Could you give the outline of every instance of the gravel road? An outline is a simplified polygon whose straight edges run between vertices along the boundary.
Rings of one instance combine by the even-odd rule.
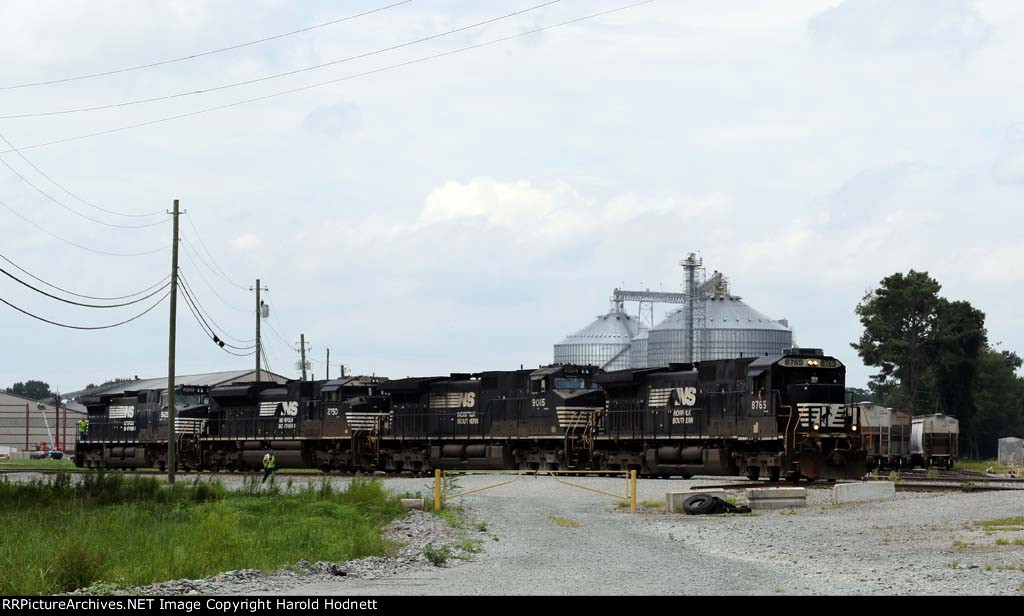
[[[234,583],[198,588],[200,593],[392,595],[460,594],[641,595],[712,594],[874,594],[957,595],[1024,594],[1024,530],[985,531],[972,522],[1024,516],[1024,492],[898,493],[890,502],[829,505],[830,489],[808,489],[808,508],[741,515],[687,516],[652,510],[633,515],[609,497],[560,484],[550,477],[525,477],[513,483],[462,498],[471,520],[460,536],[483,540],[483,551],[437,568],[415,553],[425,542],[458,541],[460,534],[430,523],[433,516],[418,514],[411,519],[413,543],[394,561],[353,564],[350,575],[311,574],[252,577]],[[639,480],[639,500],[663,501],[665,491],[685,491],[694,486],[726,483],[739,480],[716,478],[701,480]],[[387,478],[384,484],[395,493],[431,490],[432,478]],[[565,479],[595,489],[624,493],[625,481],[620,478],[583,477]],[[510,479],[505,476],[481,475],[460,478],[461,489],[470,490]],[[238,476],[222,476],[227,487],[242,483]],[[295,485],[303,485],[309,479],[295,478]],[[334,478],[336,486],[349,480]]]
[[[446,568],[428,567],[410,570],[384,580],[345,579],[299,584],[283,592],[299,594],[644,594],[1024,594],[1024,546],[1012,544],[1024,531],[985,532],[970,525],[975,521],[1024,515],[1024,493],[900,493],[889,502],[831,506],[827,489],[808,490],[808,508],[751,515],[691,516],[657,513],[630,514],[608,497],[559,484],[549,477],[527,477],[509,485],[464,497],[465,504],[494,536],[475,559]],[[688,490],[693,485],[723,484],[722,477],[704,481],[640,480],[638,491],[639,500],[664,500],[664,492]],[[624,492],[623,479],[588,477],[568,480],[605,491]],[[461,479],[462,488],[471,489],[504,480],[493,476],[472,476]],[[422,489],[424,480],[392,479],[387,484],[397,491]],[[551,517],[574,521],[579,529],[556,524]],[[1010,545],[995,545],[996,539],[1005,539]]]

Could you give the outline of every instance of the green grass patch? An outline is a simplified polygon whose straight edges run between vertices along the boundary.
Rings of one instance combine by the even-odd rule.
[[[555,524],[561,527],[568,528],[580,528],[583,526],[578,522],[568,518],[557,516],[550,516],[549,519]]]
[[[90,587],[136,586],[173,579],[206,577],[223,571],[250,568],[273,570],[302,560],[340,561],[388,553],[393,548],[380,535],[380,528],[406,511],[378,482],[355,479],[343,490],[334,489],[329,482],[313,483],[289,495],[273,489],[262,492],[249,488],[229,493],[219,483],[181,482],[169,486],[153,478],[125,477],[120,474],[82,474],[77,482],[66,475],[25,483],[0,482],[0,558],[0,595],[39,595]]]
[[[990,520],[973,522],[974,526],[979,527],[988,532],[1001,531],[1019,531],[1024,530],[1024,516],[1017,516],[1019,517],[1002,518]]]
[[[639,501],[637,504],[639,508],[650,509],[656,509],[664,507],[664,502],[660,501],[652,500],[645,500],[643,501]]]
[[[1007,472],[1011,467],[999,464],[994,458],[989,460],[958,460],[954,466],[954,470],[971,471],[981,473],[985,473],[987,469],[992,468],[991,472],[999,474]]]
[[[75,468],[73,461],[69,456],[61,460],[45,459],[0,459],[0,469],[5,470],[70,470]]]

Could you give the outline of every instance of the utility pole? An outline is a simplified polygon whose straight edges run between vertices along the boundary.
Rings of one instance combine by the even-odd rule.
[[[328,347],[326,350],[326,380],[330,380],[329,374],[330,362],[330,351]]]
[[[302,377],[302,381],[306,381],[306,358],[305,353],[306,345],[305,341],[304,334],[300,334],[300,351],[301,357]]]
[[[173,203],[173,226],[170,304],[168,382],[167,393],[168,415],[168,440],[167,461],[168,483],[173,484],[175,480],[176,462],[176,445],[175,370],[176,314],[176,306],[178,279],[179,210],[179,200],[175,199]]]
[[[261,322],[263,305],[261,299],[261,291],[267,291],[270,289],[261,288],[260,279],[256,279],[256,283],[255,288],[249,290],[255,290],[256,294],[256,321],[255,352],[255,379],[258,384],[261,380],[261,368],[260,364],[261,356]]]

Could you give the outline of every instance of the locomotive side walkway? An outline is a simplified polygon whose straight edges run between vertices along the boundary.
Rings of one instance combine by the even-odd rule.
[[[807,509],[736,516],[689,516],[654,513],[630,514],[607,497],[561,485],[547,477],[527,477],[510,485],[465,497],[465,504],[499,541],[488,540],[475,560],[441,568],[422,569],[379,580],[350,579],[297,585],[284,592],[299,594],[570,594],[1022,594],[1024,590],[1024,545],[1013,545],[1023,530],[988,533],[974,522],[1019,516],[1024,512],[1024,493],[897,494],[890,502],[829,505],[829,490],[809,490]],[[663,501],[665,492],[688,490],[692,485],[722,483],[720,478],[706,481],[641,480],[638,491],[639,500]],[[620,491],[622,478],[583,477],[572,481],[607,491]],[[390,490],[423,490],[426,479],[387,479]],[[494,476],[467,476],[460,480],[462,488],[471,489],[495,483]]]

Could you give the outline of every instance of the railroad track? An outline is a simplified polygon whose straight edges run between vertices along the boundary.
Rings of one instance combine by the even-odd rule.
[[[964,492],[1013,491],[1024,491],[1024,481],[1018,480],[1003,480],[996,478],[989,478],[985,481],[980,481],[976,478],[968,480],[960,480],[925,478],[902,478],[894,484],[897,492],[947,492],[951,491]],[[777,481],[779,482],[750,482],[730,484],[697,486],[689,488],[696,493],[701,490],[716,489],[734,490],[770,487],[801,487],[811,489],[831,489],[837,482],[820,481],[812,482]],[[994,483],[1008,483],[1014,485],[990,485]]]

